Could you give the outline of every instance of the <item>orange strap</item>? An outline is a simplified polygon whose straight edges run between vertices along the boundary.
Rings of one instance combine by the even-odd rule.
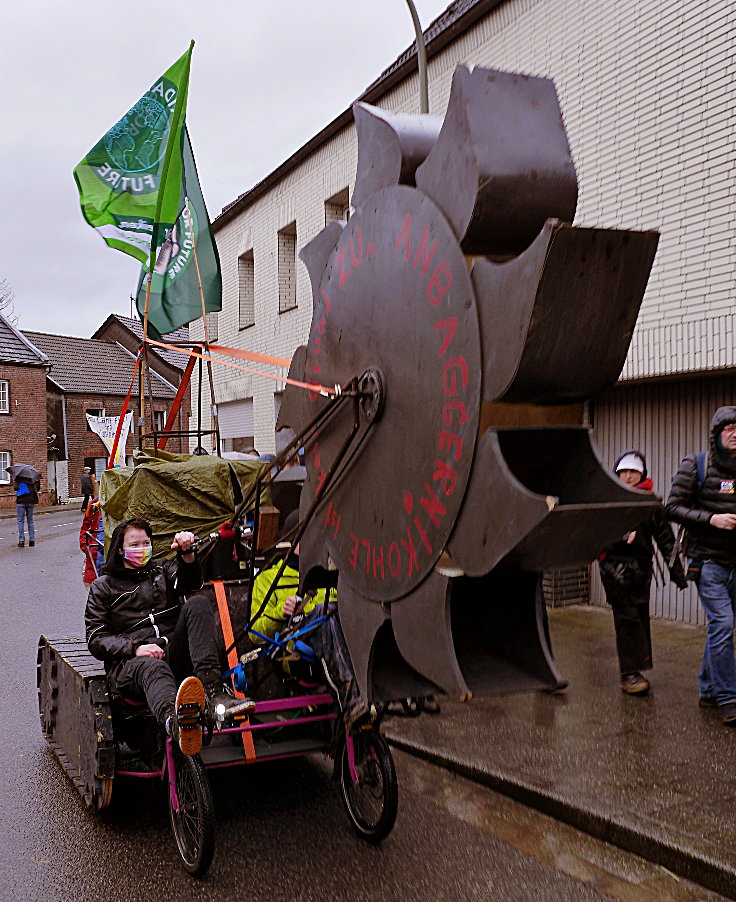
[[[218,608],[225,646],[231,649],[228,654],[228,663],[231,669],[238,665],[238,658],[224,584],[221,580],[212,580],[216,600]],[[255,761],[256,757],[253,739],[251,732],[244,732],[241,734],[246,760],[248,762]],[[239,698],[244,698],[244,693],[234,688],[234,695]],[[250,722],[246,718],[246,723]]]
[[[210,343],[209,346],[210,350],[224,355],[266,364],[283,367],[288,369],[291,363],[291,359],[278,356],[264,354]]]
[[[193,350],[183,348],[146,338],[146,343],[154,346],[166,348],[184,355],[188,355],[253,374],[282,383],[291,385],[330,397],[336,395],[336,390],[316,383],[307,383],[285,377],[267,373],[239,364]],[[235,356],[251,355],[251,352],[239,351]],[[230,354],[233,349],[229,349],[221,352]],[[272,360],[285,360],[285,358],[272,358]],[[268,355],[257,355],[262,358]]]

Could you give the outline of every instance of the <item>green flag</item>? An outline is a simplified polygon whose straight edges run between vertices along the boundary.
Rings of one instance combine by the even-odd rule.
[[[74,170],[84,217],[100,234],[108,245],[131,255],[145,265],[151,265],[151,249],[161,229],[171,229],[182,207],[182,164],[181,151],[193,41],[186,53],[161,76],[127,114],[106,133]]]
[[[219,259],[199,181],[188,132],[185,125],[182,144],[183,174],[182,192],[185,200],[184,207],[175,225],[157,247],[156,262],[152,273],[149,303],[148,332],[154,338],[183,326],[202,316],[202,302],[200,297],[199,284],[200,279],[206,312],[220,311],[222,307],[222,285]],[[137,310],[144,319],[148,275],[145,268],[141,272],[137,294]]]

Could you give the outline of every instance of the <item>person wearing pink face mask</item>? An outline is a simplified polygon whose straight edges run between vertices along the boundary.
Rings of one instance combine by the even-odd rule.
[[[146,520],[130,519],[119,524],[113,532],[102,574],[91,585],[85,613],[86,637],[90,653],[104,662],[112,695],[144,700],[160,724],[178,743],[184,755],[198,754],[202,743],[202,717],[207,709],[213,721],[222,724],[235,714],[250,712],[256,705],[249,699],[237,699],[222,682],[214,616],[210,602],[205,596],[195,594],[202,584],[202,571],[194,549],[195,536],[190,532],[177,532],[171,546],[178,553],[174,561],[156,562],[152,561],[152,530]]]

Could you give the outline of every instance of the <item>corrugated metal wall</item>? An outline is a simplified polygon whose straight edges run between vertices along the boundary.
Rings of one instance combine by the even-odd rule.
[[[611,465],[620,451],[630,447],[638,448],[646,455],[656,492],[666,499],[672,479],[684,455],[707,449],[710,419],[717,406],[736,404],[736,377],[713,377],[694,380],[633,385],[620,384],[599,398],[592,410],[595,440],[604,463]],[[652,590],[651,609],[653,615],[689,623],[705,623],[694,587],[681,592],[667,582],[664,588],[654,585]],[[595,565],[591,585],[591,600],[593,604],[606,604]]]

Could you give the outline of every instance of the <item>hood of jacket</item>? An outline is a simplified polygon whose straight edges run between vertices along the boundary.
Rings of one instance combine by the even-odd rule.
[[[711,421],[710,447],[711,453],[718,458],[720,464],[728,470],[732,471],[736,470],[736,459],[728,452],[724,450],[720,439],[721,433],[726,425],[736,423],[736,407],[732,406],[725,406],[717,409]]]

